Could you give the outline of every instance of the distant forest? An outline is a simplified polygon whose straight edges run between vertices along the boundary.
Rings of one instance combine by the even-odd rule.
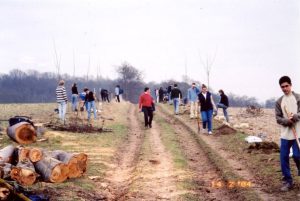
[[[56,100],[55,90],[58,82],[61,79],[65,80],[65,85],[69,99],[71,96],[71,88],[74,82],[77,83],[78,89],[80,92],[84,87],[88,87],[91,90],[95,91],[99,98],[99,89],[107,89],[112,94],[111,97],[113,97],[114,89],[116,85],[120,85],[124,92],[123,98],[137,104],[139,95],[141,94],[145,86],[150,87],[154,97],[154,89],[162,87],[165,89],[170,85],[177,83],[182,92],[184,97],[186,97],[187,91],[193,81],[181,82],[174,80],[170,80],[159,83],[152,82],[148,83],[145,83],[142,78],[143,76],[141,72],[134,67],[127,63],[122,63],[116,70],[118,74],[118,78],[114,80],[101,77],[91,79],[87,79],[88,76],[84,77],[74,77],[67,74],[59,75],[50,72],[42,73],[34,70],[24,71],[16,69],[12,70],[7,74],[0,74],[0,103],[42,103],[55,102]],[[275,99],[270,99],[263,103],[259,103],[256,98],[252,97],[235,95],[236,94],[227,94],[230,102],[230,106],[243,107],[252,105],[271,108],[274,107]],[[219,95],[213,93],[215,102],[219,102]]]

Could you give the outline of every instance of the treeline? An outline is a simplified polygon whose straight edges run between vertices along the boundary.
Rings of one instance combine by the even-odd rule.
[[[55,90],[60,77],[65,80],[65,85],[69,98],[71,97],[71,88],[73,83],[76,82],[80,92],[84,87],[88,87],[91,90],[95,90],[97,95],[99,96],[99,89],[107,89],[112,95],[114,92],[115,85],[120,85],[124,91],[123,98],[137,104],[139,95],[141,94],[145,86],[151,87],[154,96],[154,89],[162,87],[165,89],[176,82],[183,93],[183,97],[186,97],[187,91],[191,83],[179,82],[175,80],[170,80],[159,83],[151,82],[146,84],[143,80],[143,76],[141,72],[131,65],[127,63],[122,63],[116,70],[118,74],[118,78],[113,80],[108,78],[101,77],[97,79],[91,79],[89,80],[85,77],[73,77],[67,74],[62,75],[58,75],[54,73],[42,73],[34,70],[30,70],[25,72],[21,70],[15,69],[6,74],[0,74],[0,103],[40,103],[55,102],[56,100]],[[255,97],[241,96],[233,94],[228,94],[231,106],[242,107],[250,105],[272,107],[274,107],[275,99],[269,99],[263,104],[259,103]],[[219,101],[219,97],[217,94],[213,93],[214,98],[217,103]]]

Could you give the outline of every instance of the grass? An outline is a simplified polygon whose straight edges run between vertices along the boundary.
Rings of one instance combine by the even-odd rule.
[[[88,178],[88,176],[100,176],[99,180],[104,179],[106,171],[110,168],[107,164],[112,164],[114,154],[117,150],[119,146],[124,140],[128,132],[128,123],[126,118],[123,117],[128,114],[129,104],[124,103],[117,105],[104,105],[104,115],[111,116],[117,114],[113,121],[106,121],[104,126],[113,129],[113,132],[105,133],[77,133],[54,131],[49,130],[41,137],[47,137],[48,141],[31,144],[30,147],[37,147],[52,150],[63,150],[71,152],[83,152],[88,154],[88,167],[87,171],[83,177],[75,179],[71,179],[59,184],[48,184],[42,185],[39,183],[29,187],[29,189],[51,189],[55,192],[56,190],[61,193],[59,198],[55,197],[56,200],[82,200],[82,195],[78,195],[72,190],[76,190],[84,192],[98,192],[97,186],[94,181]],[[16,115],[22,115],[31,116],[34,122],[46,122],[56,117],[56,113],[55,115],[52,109],[56,108],[56,104],[6,104],[0,106],[2,110],[0,115],[0,119],[7,119]],[[13,143],[6,134],[0,135],[0,148]],[[5,129],[8,125],[8,122],[1,122],[0,126]],[[67,116],[72,114],[67,114]]]

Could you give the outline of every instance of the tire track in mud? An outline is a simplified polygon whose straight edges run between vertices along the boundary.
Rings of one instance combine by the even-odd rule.
[[[200,136],[198,138],[202,140],[209,146],[214,148],[219,156],[228,162],[231,168],[231,171],[235,174],[241,177],[246,181],[250,181],[252,185],[251,190],[253,190],[260,199],[260,200],[269,201],[275,201],[278,199],[277,198],[263,191],[262,189],[257,183],[253,175],[248,171],[246,167],[238,161],[232,158],[230,153],[227,152],[223,150],[221,145],[220,142],[215,141],[215,139],[210,137],[213,137],[211,136],[203,135],[199,134]],[[160,113],[163,115],[167,116],[169,115],[171,120],[177,122],[185,129],[190,133],[193,132],[193,133],[197,133],[197,128],[191,126],[191,122],[188,121],[180,117],[175,117],[165,109],[163,108],[159,108]],[[189,135],[193,135],[195,134],[191,134]],[[218,167],[221,168],[223,167]]]
[[[129,126],[128,134],[124,143],[120,147],[115,157],[115,161],[116,167],[106,173],[106,179],[108,182],[108,188],[109,192],[107,196],[108,200],[123,200],[124,196],[127,194],[131,184],[134,178],[134,173],[139,156],[140,151],[144,140],[144,133],[141,129],[140,124],[137,118],[137,109],[135,105],[130,105],[127,118]]]
[[[173,127],[177,136],[179,141],[180,147],[184,154],[187,159],[188,167],[190,171],[193,182],[197,187],[191,192],[196,195],[200,200],[204,200],[227,201],[232,200],[232,196],[231,196],[229,191],[225,188],[216,188],[212,187],[212,182],[220,179],[220,175],[214,166],[213,166],[203,150],[199,145],[194,138],[187,129],[186,129],[175,120],[171,117],[165,114],[159,110],[158,113],[161,117]]]
[[[144,150],[146,146],[147,148],[140,154],[140,159],[137,166],[136,173],[137,173],[135,181],[132,185],[133,188],[131,192],[127,195],[126,200],[177,200],[178,196],[183,192],[178,191],[176,185],[176,180],[179,174],[179,173],[175,171],[173,163],[172,156],[166,149],[161,139],[161,132],[155,121],[153,121],[153,127],[146,130],[146,135],[144,143]]]

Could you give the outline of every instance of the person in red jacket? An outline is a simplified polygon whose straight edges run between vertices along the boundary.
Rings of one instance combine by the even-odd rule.
[[[154,109],[153,104],[154,106],[154,100],[150,94],[150,89],[147,87],[145,87],[144,92],[140,97],[139,100],[139,107],[140,111],[144,113],[145,128],[151,128],[152,126],[153,113]]]

